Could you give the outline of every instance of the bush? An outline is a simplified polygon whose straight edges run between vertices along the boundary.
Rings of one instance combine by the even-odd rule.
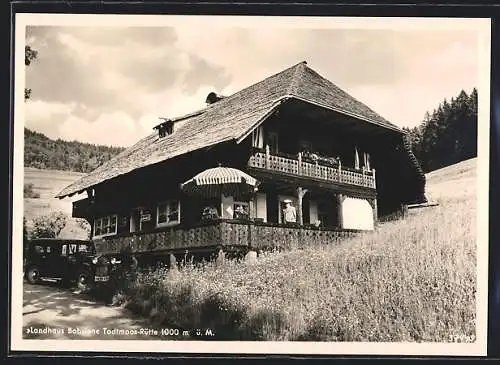
[[[86,220],[82,218],[77,218],[75,219],[78,226],[80,228],[85,231],[87,235],[87,239],[90,239],[91,237],[91,227],[87,220]]]
[[[29,184],[24,184],[23,194],[24,198],[40,198],[40,194],[34,191],[34,184],[32,183],[27,183]]]
[[[62,212],[58,211],[49,214],[37,217],[33,221],[33,227],[30,235],[32,239],[39,238],[56,238],[62,230],[66,225],[68,220],[68,216]]]

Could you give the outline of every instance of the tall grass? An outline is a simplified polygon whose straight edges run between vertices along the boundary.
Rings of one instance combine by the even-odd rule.
[[[130,306],[148,315],[159,324],[186,329],[211,328],[216,334],[215,339],[255,340],[377,341],[475,342],[476,241],[475,208],[473,200],[443,200],[440,206],[410,215],[406,220],[386,223],[379,230],[333,245],[308,247],[283,253],[269,253],[261,256],[254,262],[237,263],[230,261],[208,264],[202,267],[187,265],[177,270],[161,271],[139,275],[129,290]]]

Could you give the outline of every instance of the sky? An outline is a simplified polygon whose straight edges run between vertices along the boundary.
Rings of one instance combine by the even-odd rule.
[[[31,26],[26,27],[26,43],[38,51],[38,57],[26,70],[26,87],[32,89],[31,99],[25,103],[25,126],[53,138],[127,147],[152,132],[152,128],[160,122],[159,117],[174,117],[205,107],[205,97],[212,91],[228,95],[302,61],[316,71],[396,125],[410,127],[418,125],[427,111],[432,112],[444,98],[454,97],[463,89],[469,93],[478,83],[479,72],[477,33],[463,29],[424,30],[292,28],[242,27],[199,27],[177,24],[169,27]]]

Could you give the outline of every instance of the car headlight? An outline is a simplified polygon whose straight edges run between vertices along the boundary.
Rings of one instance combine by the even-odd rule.
[[[114,258],[111,258],[110,262],[112,263],[110,264],[114,264],[113,265],[121,263],[121,261],[120,261],[113,257]]]
[[[98,258],[96,257],[95,257],[92,259],[92,263],[95,264],[99,263],[98,262]]]

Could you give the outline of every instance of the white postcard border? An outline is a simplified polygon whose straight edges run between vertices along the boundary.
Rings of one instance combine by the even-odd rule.
[[[491,20],[487,18],[395,18],[329,17],[193,16],[167,15],[142,15],[36,14],[22,13],[15,16],[15,91],[13,174],[13,197],[11,309],[11,351],[65,351],[175,353],[254,354],[311,354],[376,355],[407,355],[486,356],[487,338],[488,261],[489,149],[490,87]],[[24,60],[25,28],[30,25],[85,26],[164,26],[198,24],[201,20],[206,25],[251,27],[251,25],[301,28],[390,29],[466,29],[477,32],[479,39],[478,129],[477,200],[478,237],[477,266],[477,341],[473,343],[395,343],[297,342],[178,341],[94,340],[28,340],[22,338],[22,304],[23,290],[22,255],[23,186],[24,172],[23,168],[24,132],[24,95],[25,75]]]

